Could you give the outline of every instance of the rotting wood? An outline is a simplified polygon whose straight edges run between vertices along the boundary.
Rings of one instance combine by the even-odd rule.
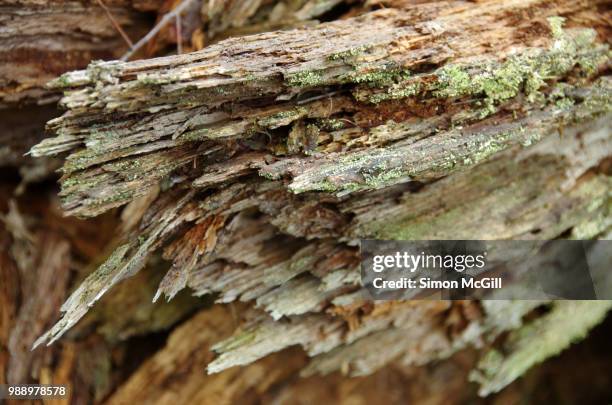
[[[63,208],[70,214],[94,216],[142,197],[158,186],[161,190],[136,229],[127,233],[117,249],[99,269],[91,274],[63,306],[64,318],[37,343],[57,341],[111,286],[141,270],[149,256],[160,249],[172,264],[155,295],[171,297],[187,286],[200,295],[215,293],[219,302],[246,301],[258,308],[232,337],[212,346],[219,356],[207,366],[210,373],[245,364],[299,343],[313,359],[302,374],[342,371],[352,375],[368,375],[391,361],[417,366],[446,357],[468,346],[485,345],[506,330],[537,330],[538,320],[522,325],[522,317],[543,303],[506,302],[471,308],[470,304],[437,302],[367,303],[358,284],[356,240],[365,237],[413,239],[476,238],[554,238],[563,235],[579,238],[606,237],[610,232],[610,106],[608,27],[593,15],[598,2],[486,1],[477,3],[449,2],[418,4],[395,2],[395,7],[313,27],[226,40],[195,53],[143,61],[94,63],[86,70],[62,75],[52,86],[66,91],[62,103],[69,111],[48,124],[54,135],[32,149],[35,156],[65,155],[62,183]],[[482,393],[499,390],[531,365],[567,346],[564,340],[556,349],[537,353],[515,368],[511,347],[499,374],[484,370]],[[568,328],[568,339],[578,338],[600,320],[610,304],[574,303],[559,312],[584,308],[595,316]],[[364,349],[379,341],[386,342],[388,358]]]
[[[118,57],[125,45],[112,23],[106,16],[96,1],[57,1],[12,0],[3,2],[0,8],[0,24],[3,28],[0,44],[0,109],[18,103],[32,103],[39,104],[55,102],[59,96],[43,87],[48,81],[67,71],[85,67],[90,61],[98,59],[112,59]],[[145,17],[133,8],[130,1],[112,0],[105,3],[117,22],[129,33],[133,36],[141,35],[148,25]]]

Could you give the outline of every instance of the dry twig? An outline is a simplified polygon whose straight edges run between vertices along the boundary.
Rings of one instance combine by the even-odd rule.
[[[127,52],[121,57],[121,61],[127,61],[131,57],[141,48],[153,38],[171,19],[175,18],[189,6],[193,0],[183,0],[178,6],[169,12],[165,14],[156,26],[152,29],[142,38]]]
[[[96,0],[99,5],[103,8],[109,19],[115,28],[120,34],[125,41],[131,49],[135,46],[127,34],[121,27],[119,23],[115,19],[110,11],[103,2],[102,0]]]

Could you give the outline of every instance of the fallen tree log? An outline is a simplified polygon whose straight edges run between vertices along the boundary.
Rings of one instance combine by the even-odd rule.
[[[155,295],[172,297],[187,286],[198,295],[214,294],[219,302],[245,301],[251,303],[235,335],[211,346],[220,355],[207,366],[210,373],[246,364],[293,345],[301,345],[313,359],[301,370],[304,375],[340,370],[351,375],[367,375],[394,361],[414,366],[446,358],[464,347],[485,345],[510,329],[506,350],[493,368],[484,357],[474,374],[483,395],[498,391],[534,364],[568,346],[604,317],[610,302],[369,302],[359,284],[357,240],[363,238],[397,239],[610,237],[610,125],[609,28],[597,12],[598,2],[484,1],[415,4],[389,1],[391,8],[316,27],[230,39],[191,54],[133,62],[103,62],[62,76],[52,85],[66,92],[61,104],[69,110],[48,125],[55,135],[31,149],[34,156],[65,155],[62,181],[63,208],[72,215],[95,216],[121,205],[150,207],[131,220],[138,225],[128,231],[103,266],[88,276],[62,307],[65,317],[36,343],[57,341],[113,285],[138,272],[159,249],[172,264]],[[530,344],[560,326],[566,338],[529,354]],[[545,304],[551,311],[530,322],[523,317]],[[564,323],[558,321],[578,311],[589,315]],[[384,353],[375,348],[384,341]]]

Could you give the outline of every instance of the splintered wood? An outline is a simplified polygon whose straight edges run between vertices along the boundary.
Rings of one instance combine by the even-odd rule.
[[[358,243],[359,238],[402,239],[593,238],[610,236],[611,135],[610,16],[603,1],[534,1],[424,2],[378,1],[385,9],[365,8],[351,18],[292,29],[226,39],[193,53],[129,62],[94,62],[84,70],[67,73],[51,82],[50,89],[65,91],[60,103],[68,111],[47,123],[50,136],[31,149],[32,156],[60,156],[63,160],[60,196],[65,213],[88,218],[125,205],[142,211],[140,220],[125,229],[109,258],[83,281],[62,306],[63,318],[35,343],[54,343],[117,283],[139,272],[157,251],[170,263],[154,298],[171,298],[187,287],[197,296],[213,295],[218,304],[177,329],[171,338],[202,343],[177,348],[172,340],[113,397],[119,404],[128,391],[146,383],[151,369],[195,353],[210,373],[254,363],[240,372],[260,382],[256,361],[272,353],[300,344],[310,358],[277,365],[279,357],[264,358],[279,375],[300,369],[303,376],[339,371],[356,376],[371,374],[391,362],[418,366],[451,356],[465,347],[482,347],[504,332],[523,328],[523,316],[543,304],[551,310],[531,327],[534,335],[510,338],[507,352],[497,352],[500,368],[481,363],[473,378],[481,383],[481,395],[498,391],[537,362],[562,350],[601,320],[612,303],[472,302],[371,302],[360,285]],[[590,311],[588,317],[563,329],[568,338],[527,357],[524,345],[537,339],[540,324],[553,323],[571,311]],[[236,329],[225,324],[217,332],[203,331],[216,320],[219,305],[236,301],[246,302]],[[319,11],[313,3],[294,19],[303,22],[332,8],[335,2],[323,2]],[[228,377],[206,377],[211,396]],[[230,20],[222,19],[209,26],[210,33],[226,28]],[[201,379],[195,379],[179,389],[186,390]],[[218,355],[207,360],[209,347]],[[209,7],[207,16],[219,15]]]

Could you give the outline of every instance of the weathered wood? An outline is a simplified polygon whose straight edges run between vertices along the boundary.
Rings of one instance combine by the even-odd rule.
[[[56,159],[33,159],[25,155],[31,147],[45,138],[45,122],[60,114],[55,105],[60,96],[59,92],[44,87],[48,81],[67,71],[86,67],[93,59],[114,59],[120,56],[126,45],[111,21],[96,1],[61,1],[11,0],[2,2],[0,11],[0,167],[16,167],[22,178],[22,185],[17,191],[22,192],[25,185],[49,177],[62,163]],[[147,30],[149,23],[146,15],[134,8],[129,1],[113,0],[106,2],[114,20],[132,36],[137,37]]]
[[[495,11],[507,19],[484,25],[487,32],[476,31],[467,20],[480,12],[487,18],[493,7],[477,6],[464,10],[464,5],[443,4],[405,11],[385,10],[311,30],[279,32],[270,41],[267,34],[223,42],[192,54],[127,64],[115,62],[91,65],[87,71],[69,74],[56,81],[56,86],[70,90],[61,102],[72,111],[49,124],[49,129],[59,134],[32,149],[33,156],[50,155],[72,150],[64,166],[65,210],[78,215],[93,215],[126,203],[180,168],[195,164],[200,168],[248,148],[266,151],[274,164],[261,170],[263,175],[276,178],[293,172],[292,191],[369,189],[409,178],[414,171],[408,164],[399,167],[393,151],[373,149],[371,160],[359,159],[359,134],[365,132],[370,147],[411,142],[413,130],[422,138],[433,132],[468,124],[493,113],[524,90],[533,102],[503,109],[498,118],[509,120],[539,105],[537,89],[546,85],[542,78],[564,77],[575,66],[591,74],[607,62],[607,46],[594,44],[594,31],[576,32],[574,37],[559,30],[553,44],[546,34],[529,39],[528,34],[541,32],[539,20],[531,20],[533,27],[502,26],[514,22],[512,16],[534,7],[545,16],[544,5],[495,5]],[[286,145],[281,130],[296,123],[290,139],[301,150],[317,156],[290,159],[291,145]],[[525,136],[509,134],[500,125],[501,149],[513,142],[529,142]],[[437,178],[469,159],[461,158],[458,164],[440,157]],[[348,173],[335,176],[335,166],[325,167],[326,160],[357,161],[345,166]],[[484,158],[495,151],[476,138],[472,142],[486,150],[473,158]],[[433,64],[442,64],[452,57],[454,62],[429,72],[414,74]],[[487,52],[484,46],[499,37],[508,39]],[[325,178],[320,179],[308,175],[308,163]],[[411,126],[408,132],[400,126],[384,126],[389,120]],[[395,100],[372,103],[370,98],[381,95]],[[312,122],[303,135],[299,135],[301,121]],[[365,37],[359,33],[367,28],[376,34]],[[265,140],[272,131],[281,131],[280,136]],[[581,11],[573,2],[566,12]],[[202,154],[193,146],[201,145],[207,152]],[[390,168],[376,171],[375,163]],[[303,92],[318,94],[304,99]],[[446,119],[439,119],[438,112],[446,113]],[[296,171],[305,171],[302,177],[294,175]],[[547,48],[527,48],[538,44]]]
[[[32,155],[63,157],[62,207],[69,214],[92,217],[126,204],[129,219],[103,265],[87,276],[62,307],[65,316],[35,343],[52,343],[68,332],[111,287],[139,272],[157,251],[171,264],[154,296],[171,298],[187,287],[198,296],[213,295],[219,304],[199,314],[175,332],[177,338],[142,367],[112,399],[143,398],[137,389],[149,378],[159,378],[161,387],[173,387],[183,399],[215,394],[217,385],[234,375],[240,387],[223,398],[239,398],[252,377],[258,387],[258,363],[277,370],[278,381],[301,370],[302,376],[339,371],[351,375],[370,375],[393,361],[411,367],[438,361],[468,348],[487,346],[497,338],[508,344],[492,369],[484,357],[473,376],[482,383],[481,394],[498,391],[535,363],[566,348],[603,318],[611,303],[477,302],[370,302],[359,283],[359,238],[404,239],[533,239],[609,237],[612,225],[610,213],[611,93],[609,35],[604,1],[506,1],[413,3],[408,1],[381,2],[391,8],[369,12],[353,18],[296,29],[229,39],[190,54],[130,62],[98,62],[54,80],[52,88],[66,91],[61,103],[68,111],[47,125],[54,135],[32,148]],[[197,344],[188,342],[191,335],[207,347],[197,354],[212,376],[195,378],[193,363],[185,369],[189,379],[183,384],[174,381],[168,368],[155,375],[156,364],[184,360]],[[577,310],[590,315],[564,326],[566,338],[540,350],[524,350],[531,336],[546,336],[548,325]],[[247,302],[246,316],[235,325],[219,324],[224,336],[214,336],[197,325],[220,322],[220,303]],[[282,355],[251,362],[298,344],[312,358],[306,366],[299,355],[284,364]],[[111,335],[128,331],[137,321],[112,320],[100,314]],[[543,304],[551,310],[545,317],[537,311]],[[196,389],[205,380],[211,391]],[[219,355],[212,361],[208,346]]]
[[[113,59],[119,57],[127,46],[96,1],[63,1],[9,0],[0,5],[0,23],[3,27],[0,44],[0,108],[20,103],[31,102],[38,104],[55,102],[58,94],[43,88],[48,81],[67,71],[85,67],[90,61],[98,59]],[[130,1],[118,0],[105,1],[117,22],[133,37],[137,37],[145,31],[148,24],[145,17],[133,8]]]
[[[102,250],[113,246],[111,239],[117,222],[109,215],[86,221],[63,217],[52,192],[39,186],[36,193],[28,191],[17,199],[11,194],[5,179],[0,197],[1,220],[0,294],[0,382],[5,383],[21,383],[68,384],[70,388],[69,403],[82,404],[101,401],[122,380],[134,359],[132,353],[143,353],[156,347],[152,343],[132,341],[142,335],[158,333],[169,328],[206,302],[182,294],[170,303],[150,303],[162,275],[158,272],[154,262],[130,281],[109,293],[71,334],[69,338],[60,344],[31,351],[31,344],[39,333],[57,319],[61,302],[101,258]],[[117,313],[117,306],[123,309]]]
[[[239,311],[232,312],[229,308],[216,307],[201,312],[175,330],[169,338],[165,347],[145,362],[137,372],[133,374],[107,402],[109,404],[123,404],[127,402],[170,404],[187,402],[224,404],[241,403],[256,403],[262,394],[270,389],[273,385],[290,377],[305,364],[305,356],[296,350],[273,356],[244,368],[234,368],[225,373],[208,376],[202,371],[202,365],[210,361],[211,355],[209,348],[216,341],[228,336],[234,328]],[[182,375],[186,378],[177,379],[176,375]]]

